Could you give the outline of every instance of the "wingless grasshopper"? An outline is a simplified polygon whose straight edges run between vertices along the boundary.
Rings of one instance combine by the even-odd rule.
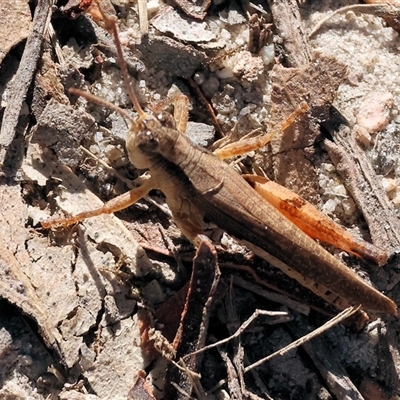
[[[127,135],[126,146],[130,160],[135,167],[148,170],[151,176],[143,185],[110,201],[100,208],[79,214],[70,218],[46,221],[41,224],[47,228],[72,224],[89,217],[106,213],[111,213],[125,208],[134,203],[153,189],[160,189],[164,194],[174,220],[184,235],[197,247],[203,239],[204,219],[209,220],[232,236],[242,241],[255,253],[270,262],[341,310],[350,305],[361,305],[366,312],[397,314],[397,306],[393,301],[368,284],[354,272],[337,259],[280,213],[252,188],[242,176],[210,152],[193,144],[181,133],[176,129],[171,116],[164,113],[153,115],[143,111],[130,84],[118,34],[115,20],[103,14],[106,29],[113,32],[119,56],[123,77],[138,117],[133,119],[123,110],[89,94],[78,90],[71,90],[71,92],[116,110],[132,123]]]

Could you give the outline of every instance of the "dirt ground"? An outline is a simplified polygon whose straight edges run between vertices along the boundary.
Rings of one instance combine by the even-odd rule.
[[[95,0],[49,1],[3,0],[0,5],[0,119],[0,399],[187,399],[396,399],[399,395],[399,319],[392,314],[368,312],[369,322],[342,322],[315,332],[349,305],[368,303],[364,297],[353,300],[356,290],[343,278],[348,295],[340,304],[335,293],[318,296],[318,284],[300,276],[301,285],[276,268],[291,256],[254,256],[252,244],[236,240],[217,227],[219,219],[207,221],[207,239],[196,250],[176,225],[163,193],[156,189],[127,209],[112,215],[101,215],[64,227],[43,228],[41,222],[94,209],[123,193],[148,182],[149,174],[133,166],[126,149],[130,120],[137,115],[123,81],[117,48]],[[106,16],[115,16],[129,76],[142,107],[149,113],[164,109],[170,116],[180,108],[172,99],[188,98],[189,118],[186,134],[192,142],[211,151],[247,137],[263,137],[275,131],[267,146],[225,161],[239,173],[266,176],[301,196],[353,235],[377,246],[386,261],[379,266],[330,245],[324,247],[365,281],[399,305],[400,195],[399,131],[400,77],[400,4],[346,1],[200,1],[159,1],[100,0]],[[127,120],[113,109],[67,92],[71,87],[80,89],[124,110]],[[282,130],[282,125],[303,101],[309,106]],[[320,264],[321,276],[329,276],[324,263]],[[298,344],[298,339],[311,334],[313,339]],[[257,314],[249,326],[241,325]],[[250,228],[240,219],[244,232]],[[252,365],[268,356],[259,366]]]

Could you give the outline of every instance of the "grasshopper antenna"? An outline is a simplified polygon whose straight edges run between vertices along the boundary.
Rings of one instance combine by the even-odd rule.
[[[115,111],[119,113],[122,117],[129,121],[133,123],[135,122],[135,119],[127,112],[123,109],[110,102],[107,101],[97,96],[91,94],[82,90],[74,88],[69,88],[68,92],[74,95],[83,97],[87,99],[87,100],[91,102]],[[144,115],[146,115],[145,112]]]
[[[128,94],[135,110],[138,113],[139,119],[143,119],[147,117],[147,115],[139,103],[138,99],[132,86],[129,77],[126,63],[123,55],[122,46],[118,34],[116,19],[116,17],[107,15],[104,11],[99,2],[97,2],[98,7],[103,19],[105,28],[109,33],[113,35],[115,45],[117,50],[119,65],[122,73],[124,84],[128,91]],[[114,104],[99,97],[75,88],[70,88],[69,93],[86,98],[89,101],[116,111],[123,117],[133,123],[136,120],[124,110]]]
[[[102,16],[104,22],[105,28],[109,33],[113,35],[114,41],[117,51],[118,55],[118,59],[123,78],[124,84],[128,91],[129,96],[134,107],[139,116],[139,119],[143,119],[147,117],[147,115],[140,105],[137,97],[134,91],[129,78],[127,67],[123,54],[122,47],[118,34],[117,24],[115,16],[107,16],[100,4],[98,3],[99,10]]]

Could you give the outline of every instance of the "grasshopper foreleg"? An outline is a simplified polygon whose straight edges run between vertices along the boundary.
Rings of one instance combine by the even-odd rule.
[[[102,206],[98,208],[80,213],[74,216],[63,218],[44,221],[41,224],[44,229],[59,227],[65,227],[79,222],[87,218],[98,216],[104,214],[110,214],[124,209],[130,206],[148,194],[148,192],[154,188],[153,180],[149,179],[139,187],[131,190],[107,202]]]

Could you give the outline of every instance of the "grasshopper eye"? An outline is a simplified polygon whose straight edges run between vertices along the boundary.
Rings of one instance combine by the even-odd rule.
[[[150,130],[146,130],[138,133],[136,137],[136,146],[145,153],[152,153],[156,152],[159,146],[159,141],[157,136]]]
[[[168,113],[164,112],[163,113],[159,113],[156,117],[158,121],[162,124],[162,126],[172,129],[176,129],[176,126],[175,121],[172,115]]]

